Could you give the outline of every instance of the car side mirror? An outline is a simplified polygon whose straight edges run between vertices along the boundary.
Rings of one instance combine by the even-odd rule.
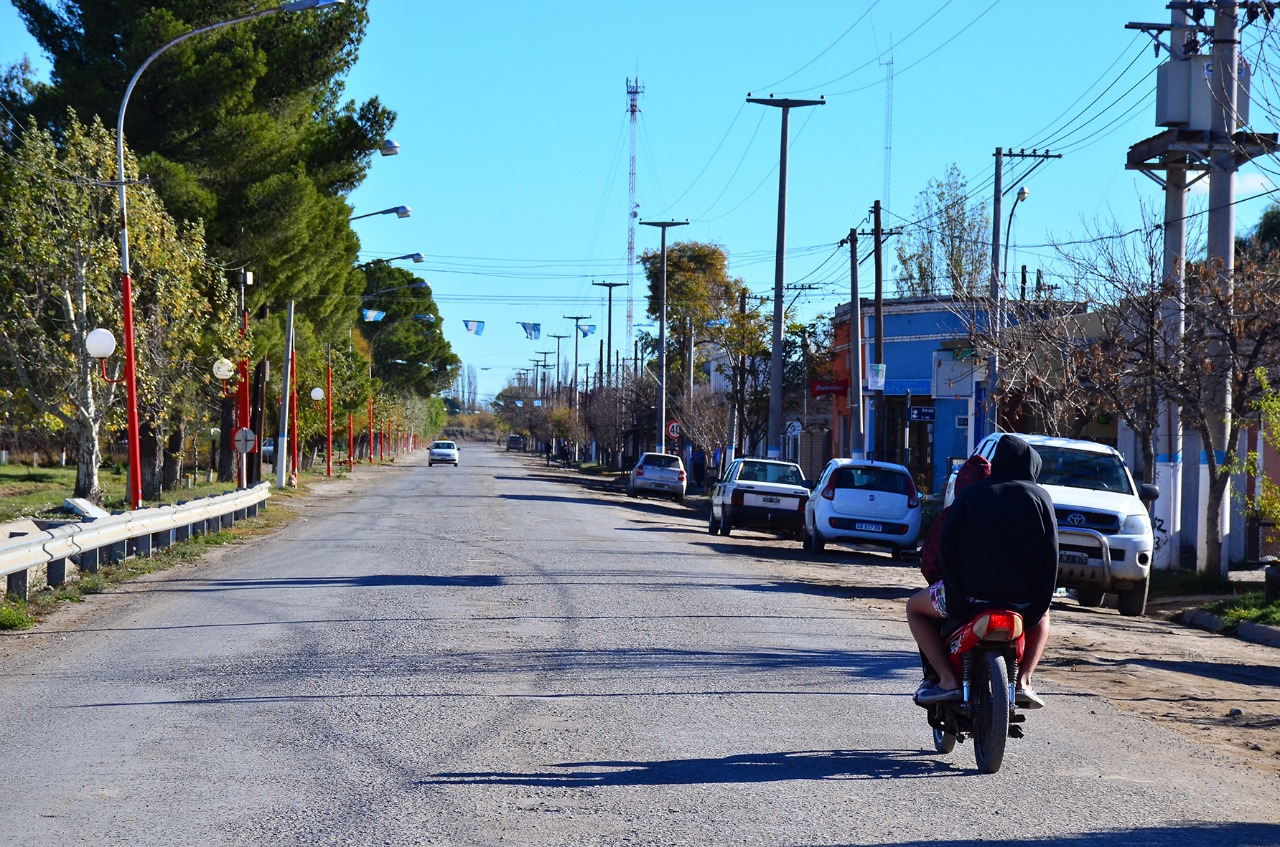
[[[1160,495],[1160,490],[1156,485],[1150,484],[1141,484],[1139,487],[1139,499],[1144,502],[1149,502],[1157,500]]]

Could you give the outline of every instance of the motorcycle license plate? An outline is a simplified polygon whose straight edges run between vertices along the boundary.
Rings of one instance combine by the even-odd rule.
[[[1086,553],[1071,551],[1060,551],[1059,556],[1059,560],[1060,564],[1081,566],[1085,566],[1089,564],[1089,559]]]
[[[881,523],[863,522],[859,521],[854,524],[855,531],[880,532],[884,531]]]

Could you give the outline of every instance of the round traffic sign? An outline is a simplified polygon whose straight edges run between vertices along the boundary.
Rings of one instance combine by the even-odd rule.
[[[235,432],[233,439],[233,446],[236,452],[243,454],[254,452],[257,440],[255,433],[250,429],[246,427],[242,427]]]
[[[667,433],[670,438],[678,438],[680,433],[680,423],[676,420],[671,420],[667,426]]]

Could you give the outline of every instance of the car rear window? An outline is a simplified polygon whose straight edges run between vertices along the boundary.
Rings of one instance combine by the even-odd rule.
[[[432,443],[431,448],[434,449],[455,449],[455,443],[448,441],[439,441]]]
[[[645,466],[662,467],[675,467],[679,465],[680,461],[678,457],[669,455],[659,454],[651,454],[643,457],[642,462]]]
[[[900,472],[882,468],[871,468],[849,467],[837,469],[834,475],[835,488],[847,489],[872,490],[895,494],[908,495],[908,478]]]
[[[752,481],[798,485],[804,485],[803,475],[798,466],[773,464],[762,462],[744,462],[737,480],[744,481]]]

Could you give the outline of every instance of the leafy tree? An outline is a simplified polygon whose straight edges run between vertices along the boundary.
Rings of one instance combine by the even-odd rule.
[[[939,296],[950,294],[967,297],[975,296],[989,288],[990,217],[985,202],[969,200],[967,181],[954,163],[942,180],[931,179],[916,198],[914,217],[917,223],[907,227],[897,242],[896,251],[899,268],[898,284],[900,293],[906,296]]]
[[[60,147],[49,133],[30,125],[11,158],[0,159],[0,200],[6,210],[0,231],[0,343],[29,403],[76,433],[79,454],[76,495],[100,502],[102,494],[96,475],[100,463],[99,430],[110,408],[123,405],[123,387],[102,382],[85,348],[86,335],[94,327],[120,329],[118,201],[110,183],[115,179],[115,141],[98,120],[86,127],[72,116],[66,121]],[[212,313],[205,292],[211,288],[201,231],[169,219],[155,193],[143,184],[129,188],[132,226],[131,257],[135,280],[135,330],[139,404],[144,434],[144,497],[158,496],[160,444],[174,410],[182,406],[185,385],[196,376],[203,338],[220,338],[231,350],[233,329],[226,303],[214,300]],[[136,162],[126,160],[127,176],[136,178]]]
[[[386,313],[382,320],[361,322],[361,332],[369,342],[373,376],[378,379],[393,393],[410,392],[425,396],[439,392],[449,387],[461,372],[461,363],[440,331],[441,316],[428,284],[408,271],[379,262],[370,265],[363,271],[365,293],[360,299],[361,309]]]
[[[228,264],[250,264],[261,282],[251,293],[251,308],[298,300],[300,320],[314,323],[322,334],[334,335],[351,324],[347,298],[359,283],[348,273],[359,245],[347,222],[352,211],[343,198],[362,181],[371,156],[389,130],[395,116],[374,98],[361,104],[343,100],[342,78],[355,62],[368,21],[367,0],[351,0],[346,5],[319,12],[275,15],[195,37],[166,51],[140,79],[126,117],[126,136],[167,207],[181,220],[204,220],[212,253]],[[248,0],[172,0],[160,8],[150,0],[16,0],[15,7],[52,64],[49,83],[33,82],[24,67],[11,68],[4,80],[0,100],[14,114],[30,114],[61,137],[69,108],[84,119],[96,115],[113,126],[129,79],[153,51],[179,34],[251,11]]]

